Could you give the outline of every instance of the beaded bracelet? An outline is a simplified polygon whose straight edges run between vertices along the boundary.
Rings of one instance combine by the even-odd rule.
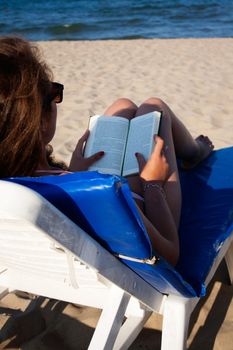
[[[160,191],[164,197],[165,198],[166,198],[166,194],[162,186],[156,183],[155,183],[148,182],[144,184],[143,188],[144,192],[148,189],[156,189]]]

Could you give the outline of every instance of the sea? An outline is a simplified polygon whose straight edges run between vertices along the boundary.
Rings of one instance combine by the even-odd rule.
[[[91,40],[157,38],[195,38],[218,37],[233,37],[233,0],[127,0],[41,0],[37,1],[27,0],[0,0],[0,35],[16,34],[25,37],[30,40]]]

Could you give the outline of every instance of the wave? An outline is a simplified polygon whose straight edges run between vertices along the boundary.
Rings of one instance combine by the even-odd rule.
[[[93,31],[98,29],[98,26],[96,25],[87,24],[83,23],[75,23],[71,24],[63,24],[50,26],[46,28],[46,31],[52,34],[56,35],[71,34],[78,33],[82,33]]]

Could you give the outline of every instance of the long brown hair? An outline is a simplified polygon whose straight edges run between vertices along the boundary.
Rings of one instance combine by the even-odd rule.
[[[0,177],[21,176],[32,175],[39,163],[42,146],[42,141],[41,128],[42,118],[47,118],[49,114],[49,109],[45,109],[44,102],[45,98],[49,93],[50,86],[49,82],[52,78],[51,72],[47,66],[41,59],[40,54],[38,49],[27,41],[21,38],[15,37],[0,37]]]

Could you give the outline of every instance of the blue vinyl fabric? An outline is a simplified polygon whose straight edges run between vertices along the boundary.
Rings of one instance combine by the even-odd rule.
[[[202,296],[206,293],[204,282],[212,265],[214,259],[218,253],[227,237],[233,233],[233,146],[215,151],[214,151],[210,157],[197,167],[191,171],[184,171],[180,173],[182,188],[182,213],[179,233],[180,239],[180,257],[176,268],[186,281],[191,283],[198,295]]]
[[[203,296],[205,292],[204,281],[223,242],[231,233],[233,229],[233,146],[213,152],[211,156],[192,171],[180,171],[183,201],[180,228],[179,232],[181,249],[180,257],[176,268],[172,267],[162,258],[154,265],[120,259],[127,265],[160,292],[167,294],[171,293],[188,297]],[[59,176],[45,176],[37,178],[12,178],[7,180],[24,185],[38,192],[97,240],[113,254],[120,254],[141,259],[148,259],[154,255],[159,256],[152,249],[150,241],[141,219],[135,206],[126,180],[121,177],[93,172],[81,172]]]

